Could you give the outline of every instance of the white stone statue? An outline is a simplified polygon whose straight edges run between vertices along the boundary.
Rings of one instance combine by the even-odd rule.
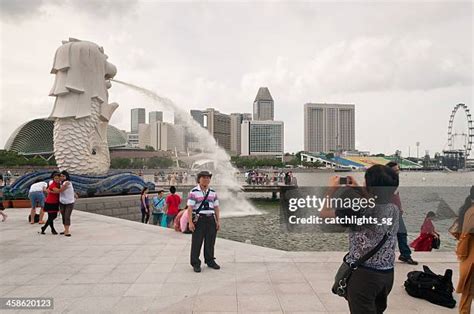
[[[119,105],[115,103],[108,104],[108,94],[107,89],[111,87],[110,79],[116,75],[116,67],[107,61],[103,48],[94,43],[70,38],[69,41],[64,41],[62,46],[57,49],[51,73],[56,75],[54,84],[49,95],[56,97],[53,110],[50,116],[54,121],[54,151],[57,164],[60,170],[65,170],[74,174],[104,174],[110,169],[110,159],[107,141],[107,125],[114,111]]]

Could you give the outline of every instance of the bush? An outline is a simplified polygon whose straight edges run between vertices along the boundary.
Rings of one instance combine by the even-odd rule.
[[[49,162],[45,160],[40,157],[32,157],[28,158],[17,153],[12,151],[0,150],[0,166],[12,167],[19,166],[46,166],[50,165],[55,166],[56,164],[54,159],[50,160]]]

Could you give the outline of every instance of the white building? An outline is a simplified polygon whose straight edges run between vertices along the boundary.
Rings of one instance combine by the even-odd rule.
[[[351,104],[334,104],[308,103],[304,105],[304,150],[310,152],[350,151],[355,150],[355,105]]]
[[[241,155],[241,125],[244,120],[252,120],[252,115],[249,113],[230,113],[230,152],[236,155]]]
[[[150,125],[149,132],[149,145],[153,147],[156,150],[168,151],[172,151],[185,152],[185,130],[183,126],[179,125],[174,125],[170,123],[158,121]]]
[[[150,140],[150,124],[140,123],[138,127],[138,147],[144,149],[147,147],[145,146],[152,146]]]
[[[138,147],[139,145],[139,134],[137,133],[127,133],[127,142],[129,146],[134,147]]]
[[[241,156],[283,156],[284,152],[284,123],[281,121],[243,121],[241,125]]]

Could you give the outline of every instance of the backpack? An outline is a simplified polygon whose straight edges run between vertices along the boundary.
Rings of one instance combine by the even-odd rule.
[[[434,304],[450,308],[455,308],[456,302],[452,295],[454,289],[452,281],[452,269],[447,269],[444,275],[440,275],[433,273],[425,264],[423,267],[423,271],[412,271],[407,274],[407,279],[404,284],[406,292],[412,297],[424,299]]]

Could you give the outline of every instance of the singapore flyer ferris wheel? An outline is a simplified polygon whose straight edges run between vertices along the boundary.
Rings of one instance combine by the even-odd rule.
[[[471,114],[469,108],[464,104],[457,104],[452,111],[450,116],[448,128],[448,144],[449,150],[457,150],[464,151],[466,157],[470,155],[472,149],[472,145],[474,140],[474,127]],[[465,128],[461,131],[455,128],[455,120],[456,114],[464,114],[466,118],[467,124],[467,128]],[[456,140],[460,136],[462,140],[462,146],[456,145],[457,141]]]

